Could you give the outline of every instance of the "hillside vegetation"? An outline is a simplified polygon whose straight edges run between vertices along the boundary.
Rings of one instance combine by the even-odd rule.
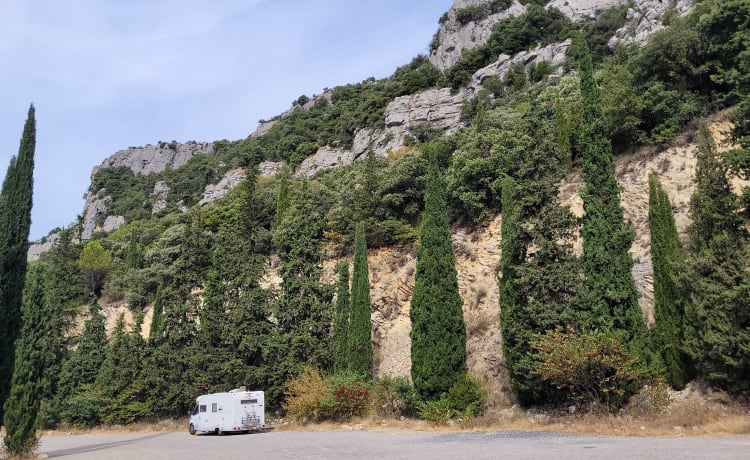
[[[689,15],[669,17],[669,27],[653,35],[645,46],[622,46],[614,52],[603,44],[625,21],[625,9],[617,8],[578,24],[531,1],[525,14],[497,22],[487,44],[465,51],[455,66],[442,73],[421,55],[388,78],[333,88],[314,98],[303,97],[263,135],[236,141],[216,141],[216,154],[196,156],[181,168],[143,176],[124,168],[100,169],[88,192],[111,195],[110,214],[125,216],[126,226],[79,242],[79,226],[63,229],[58,244],[35,265],[55,275],[43,278],[44,306],[57,328],[45,344],[48,354],[38,422],[43,427],[128,423],[151,416],[184,416],[197,395],[242,386],[265,390],[269,408],[303,420],[344,419],[375,408],[384,416],[416,416],[435,421],[480,415],[487,407],[487,376],[467,374],[466,336],[472,334],[462,317],[455,272],[449,225],[469,233],[502,215],[501,260],[493,270],[499,284],[482,288],[500,291],[502,343],[497,345],[515,402],[529,408],[579,406],[602,412],[617,411],[644,388],[680,388],[697,377],[739,399],[750,393],[750,251],[748,229],[750,188],[733,194],[729,179],[749,176],[750,0],[704,0]],[[624,218],[614,166],[616,156],[637,146],[667,143],[700,118],[732,106],[732,140],[740,147],[721,155],[703,123],[687,241],[678,239],[670,202],[654,170],[650,213],[656,323],[649,326],[642,314],[632,273],[633,226]],[[395,97],[439,87],[460,88],[501,53],[510,54],[573,37],[561,75],[551,64],[516,65],[504,80],[489,77],[463,111],[467,126],[448,136],[426,124],[413,127],[403,146],[384,156],[368,154],[352,164],[300,179],[293,174],[295,167],[323,146],[351,146],[357,129],[382,127],[386,105]],[[352,261],[358,226],[368,249],[394,248],[417,257],[413,278],[411,375],[386,375],[372,359],[346,358],[346,334],[362,333],[362,318],[351,306],[370,299],[359,268],[349,299],[349,265],[338,266],[336,283],[323,276],[324,260]],[[247,177],[224,198],[208,206],[198,206],[204,188],[234,168],[243,168]],[[583,218],[561,204],[560,183],[574,171],[583,171]],[[126,305],[133,324],[120,317],[108,338],[101,306]],[[158,180],[169,184],[168,205],[154,215],[148,197]],[[511,2],[491,1],[484,9],[461,11],[460,22],[478,20]],[[289,166],[270,178],[257,170],[262,161],[284,161]]]

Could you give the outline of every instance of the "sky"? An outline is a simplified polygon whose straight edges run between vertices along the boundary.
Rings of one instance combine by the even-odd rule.
[[[118,1],[94,0],[0,0],[0,174],[3,178],[11,157],[16,155],[29,104],[35,104],[37,125],[31,240],[37,240],[56,227],[69,227],[82,210],[92,168],[120,149],[165,141],[208,141],[245,138],[255,130],[259,119],[268,119],[288,109],[300,95],[312,96],[339,85],[359,82],[370,77],[384,78],[419,54],[426,54],[441,15],[450,8],[453,0],[140,0]]]

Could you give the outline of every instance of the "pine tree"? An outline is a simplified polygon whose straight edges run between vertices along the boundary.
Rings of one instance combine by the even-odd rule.
[[[349,327],[350,313],[349,272],[349,265],[347,261],[343,261],[338,264],[337,269],[338,276],[334,317],[333,338],[334,372],[341,372],[347,369],[347,354],[348,340],[347,336]]]
[[[72,230],[66,229],[59,232],[59,239],[47,255],[44,262],[47,266],[45,286],[48,309],[47,314],[51,332],[46,342],[48,358],[43,380],[42,399],[39,418],[41,428],[53,428],[59,421],[61,409],[57,399],[58,385],[63,363],[68,354],[69,339],[64,333],[71,325],[80,305],[85,303],[89,296],[83,277],[76,265],[80,249],[79,246],[71,243]]]
[[[349,371],[369,378],[373,376],[373,361],[371,313],[369,275],[364,226],[361,222],[356,227],[354,260],[352,280],[350,317],[348,335],[348,344],[347,367]]]
[[[652,173],[649,178],[649,225],[651,236],[651,253],[654,275],[654,310],[655,324],[652,335],[653,352],[661,357],[667,382],[675,389],[683,389],[685,382],[685,363],[682,344],[684,313],[680,298],[680,290],[677,285],[676,276],[682,256],[672,208],[668,196],[657,177]]]
[[[107,349],[106,355],[95,381],[96,392],[101,396],[104,402],[101,414],[101,420],[106,423],[128,424],[149,413],[144,378],[144,367],[146,347],[146,343],[140,333],[141,326],[143,319],[142,314],[137,316],[132,332],[127,332],[123,314],[120,315],[113,334],[113,338]]]
[[[583,252],[582,263],[585,279],[578,292],[578,313],[583,329],[594,330],[612,330],[625,343],[631,343],[635,349],[643,349],[646,329],[644,319],[638,304],[638,297],[632,273],[633,260],[628,252],[634,240],[634,232],[631,225],[624,219],[619,197],[619,187],[615,177],[615,164],[610,142],[606,135],[599,90],[594,79],[591,56],[585,44],[581,42],[579,59],[580,69],[580,84],[583,103],[582,121],[579,128],[577,145],[583,156],[583,177],[587,185],[582,192],[585,213],[581,232],[583,239]]]
[[[691,238],[688,258],[679,284],[686,296],[684,341],[686,353],[693,359],[697,373],[716,386],[734,393],[747,392],[750,388],[750,310],[750,278],[746,268],[750,262],[750,251],[747,236],[740,226],[741,222],[735,211],[736,197],[732,194],[726,174],[726,168],[720,160],[712,137],[704,120],[699,131],[699,148],[694,193],[691,198],[690,209],[693,222],[689,230]]]
[[[424,400],[436,400],[466,373],[466,331],[458,285],[445,196],[445,184],[437,163],[437,152],[427,152],[430,158],[425,195],[425,204],[419,245],[417,249],[417,263],[414,288],[410,311],[412,327],[411,334],[411,373],[416,390]]]
[[[27,263],[28,240],[31,222],[34,159],[36,135],[35,108],[31,105],[25,123],[17,157],[12,158],[0,191],[0,426],[3,421],[3,407],[9,393],[15,358],[15,342],[21,330],[21,306]]]
[[[86,387],[93,384],[106,355],[108,344],[105,326],[105,318],[101,311],[101,307],[95,303],[90,306],[89,316],[84,325],[84,330],[76,349],[63,364],[59,380],[55,406],[61,408],[61,419],[70,422],[72,417],[77,417],[78,407],[75,406],[75,397],[83,392]]]
[[[39,441],[36,433],[37,427],[37,418],[43,394],[43,379],[49,356],[44,351],[48,348],[47,341],[54,334],[48,313],[48,305],[45,298],[44,278],[46,274],[43,265],[33,265],[28,272],[28,278],[23,300],[22,313],[23,326],[16,348],[16,359],[10,395],[5,404],[5,423],[7,434],[3,440],[8,453],[19,456],[31,455]]]
[[[271,402],[280,402],[284,383],[289,376],[299,373],[306,364],[326,370],[332,366],[330,346],[332,319],[332,289],[320,282],[322,257],[323,219],[318,210],[307,180],[303,180],[300,192],[290,203],[289,208],[284,214],[282,225],[275,229],[274,239],[281,261],[279,272],[282,279],[280,295],[274,306],[273,313],[277,320],[276,332],[271,345],[273,367],[271,379],[275,384],[269,391]]]

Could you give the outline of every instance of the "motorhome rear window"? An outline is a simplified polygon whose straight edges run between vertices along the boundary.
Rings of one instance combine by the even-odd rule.
[[[199,407],[199,411],[202,412],[206,412],[206,405],[200,405]]]
[[[258,400],[256,399],[243,399],[242,401],[241,399],[241,404],[245,405],[246,404],[257,404]]]

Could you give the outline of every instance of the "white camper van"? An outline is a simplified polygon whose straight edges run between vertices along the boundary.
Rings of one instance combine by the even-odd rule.
[[[202,395],[196,399],[196,404],[190,416],[189,429],[190,435],[199,432],[213,432],[220,435],[229,432],[247,432],[265,427],[264,408],[264,391],[246,391],[242,389],[235,389],[228,392]]]

